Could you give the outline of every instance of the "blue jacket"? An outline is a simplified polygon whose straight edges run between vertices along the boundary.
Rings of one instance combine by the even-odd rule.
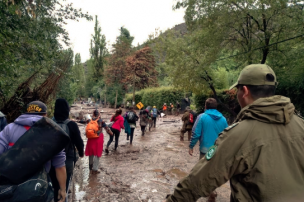
[[[226,119],[220,112],[215,109],[210,109],[208,110],[207,110],[197,118],[195,125],[195,128],[190,142],[190,146],[188,146],[192,149],[196,144],[199,139],[200,142],[200,152],[205,154],[211,146],[213,146],[218,136],[228,125]]]
[[[128,136],[129,135],[131,134],[131,129],[129,124],[127,120],[126,119],[125,117],[124,120],[125,134],[126,132]]]

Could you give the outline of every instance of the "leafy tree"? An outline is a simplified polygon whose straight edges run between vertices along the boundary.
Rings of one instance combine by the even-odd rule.
[[[72,69],[74,76],[74,82],[77,83],[77,90],[76,88],[77,95],[82,96],[86,95],[85,94],[85,74],[83,65],[81,63],[81,58],[80,53],[77,53],[75,56],[74,66],[73,67],[73,71]]]
[[[9,97],[15,93],[15,89],[23,82],[28,80],[32,75],[36,75],[30,85],[36,86],[42,83],[53,70],[56,65],[55,62],[61,58],[62,48],[60,40],[69,45],[69,36],[63,25],[69,20],[77,20],[80,18],[84,18],[91,20],[90,16],[81,12],[81,10],[74,9],[71,4],[65,4],[56,0],[17,0],[13,1],[9,0],[0,1],[0,64],[1,68],[0,75],[0,101],[1,108],[7,102]]]
[[[101,34],[101,28],[100,26],[96,14],[95,19],[95,24],[94,31],[94,35],[92,35],[91,46],[90,50],[91,58],[93,59],[94,69],[94,77],[96,81],[102,77],[104,69],[105,59],[108,53],[108,51],[106,47],[106,39],[105,35]]]
[[[204,1],[194,0],[180,0],[175,7],[177,9],[181,7],[186,8],[185,18],[188,26],[192,30],[199,29],[203,32],[197,38],[197,45],[200,50],[206,49],[210,49],[206,55],[206,65],[208,65],[219,57],[222,50],[227,49],[231,54],[235,55],[238,61],[244,64],[260,63],[264,64],[270,54],[274,54],[281,53],[282,49],[278,44],[290,39],[296,38],[295,43],[302,40],[301,36],[304,34],[303,2],[299,0],[283,0],[279,1],[273,0],[264,0],[250,1],[234,0],[220,1],[208,0]]]
[[[124,80],[123,81],[133,86],[133,103],[135,100],[135,88],[144,89],[142,88],[156,86],[158,85],[157,81],[157,77],[158,73],[155,68],[155,59],[152,53],[152,51],[149,47],[145,47],[135,52],[134,55],[128,57],[126,60],[127,65],[125,71],[126,69],[126,76]]]
[[[134,37],[131,36],[129,31],[125,28],[121,27],[120,31],[120,35],[117,37],[116,42],[117,43],[113,44],[113,49],[112,54],[109,58],[109,65],[106,71],[107,78],[105,83],[109,86],[113,86],[113,89],[115,89],[115,102],[114,106],[116,109],[117,102],[117,98],[120,96],[118,95],[124,92],[119,90],[120,89],[127,90],[128,86],[126,85],[129,83],[125,83],[124,80],[126,77],[127,72],[126,67],[126,63],[125,59],[132,54],[132,44]]]

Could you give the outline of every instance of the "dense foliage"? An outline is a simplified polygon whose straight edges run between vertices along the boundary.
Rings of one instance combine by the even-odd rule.
[[[161,109],[164,103],[168,103],[166,104],[172,103],[176,104],[176,101],[180,101],[184,96],[184,92],[181,90],[177,89],[173,87],[160,87],[156,88],[148,88],[140,90],[135,93],[135,103],[141,102],[143,103],[145,107],[150,106],[155,106],[159,109]],[[133,95],[134,94],[127,94],[125,99],[131,103],[132,103]]]
[[[18,86],[21,87],[27,80],[31,89],[41,89],[42,92],[50,86],[40,87],[55,77],[54,72],[60,73],[64,73],[59,65],[58,61],[70,60],[70,56],[65,57],[61,43],[62,42],[69,46],[69,39],[68,34],[64,27],[68,20],[77,20],[80,18],[84,18],[91,20],[90,16],[81,12],[81,10],[74,9],[71,4],[67,4],[63,1],[53,0],[33,0],[29,1],[25,0],[5,0],[0,2],[0,64],[1,68],[0,75],[0,107],[5,107],[8,102],[12,105],[25,105],[28,100],[21,97],[19,101],[11,101],[18,95],[26,95],[22,93],[15,92]],[[56,91],[56,86],[53,81],[54,86],[51,86]],[[65,64],[63,70],[67,70]],[[47,94],[42,95],[47,97]]]

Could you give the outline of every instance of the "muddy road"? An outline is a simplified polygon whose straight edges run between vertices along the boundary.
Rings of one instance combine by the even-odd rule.
[[[80,158],[76,165],[73,178],[73,182],[70,188],[72,192],[69,196],[69,201],[89,201],[96,202],[100,201],[119,202],[162,202],[167,194],[172,193],[174,188],[180,179],[184,178],[198,160],[199,156],[198,145],[194,148],[194,156],[189,156],[188,151],[189,141],[179,142],[179,136],[182,125],[181,116],[170,116],[161,120],[157,120],[156,128],[152,128],[151,132],[147,132],[145,136],[141,136],[140,128],[137,124],[134,135],[133,146],[128,143],[126,134],[122,131],[120,135],[118,149],[114,152],[114,140],[110,146],[108,156],[104,151],[100,161],[100,174],[89,174],[88,157]],[[228,182],[221,187],[217,189],[218,194],[217,201],[222,202],[229,201],[230,189]],[[98,109],[105,111],[100,116],[108,122],[114,109]],[[85,125],[79,124],[79,126],[85,145],[87,140],[84,134],[85,130]],[[71,109],[71,113],[77,113],[80,109],[80,104]],[[82,106],[82,110],[91,114],[94,109]],[[105,134],[104,149],[109,138],[109,135]],[[207,201],[207,199],[203,198],[198,201]],[[187,140],[186,133],[185,140]]]

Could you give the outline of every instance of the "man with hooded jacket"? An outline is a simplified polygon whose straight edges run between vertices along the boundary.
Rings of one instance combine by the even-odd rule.
[[[218,187],[230,180],[231,193],[230,202],[258,202],[303,201],[304,197],[304,121],[294,113],[295,109],[289,98],[278,95],[274,96],[277,80],[274,72],[269,66],[262,64],[254,64],[246,67],[241,72],[237,82],[232,88],[237,87],[237,95],[238,101],[242,109],[238,115],[234,124],[225,129],[220,135],[213,146],[209,149],[204,158],[199,161],[191,171],[188,176],[181,180],[175,189],[173,194],[167,198],[167,202],[193,202],[202,197],[206,197]]]
[[[199,117],[196,122],[196,127],[192,136],[191,139],[189,147],[189,154],[192,155],[193,153],[193,149],[197,142],[198,141],[200,141],[200,160],[206,154],[208,150],[215,142],[215,141],[220,133],[228,126],[226,119],[217,109],[217,101],[213,98],[208,98],[205,103],[205,107],[206,111],[201,115]]]
[[[47,106],[40,101],[34,101],[29,103],[27,107],[27,112],[19,116],[16,120],[5,127],[3,131],[0,132],[0,155],[8,150],[17,142],[20,137],[24,135],[26,131],[47,114]],[[49,161],[44,165],[46,172],[50,171],[51,166],[53,166],[55,171],[55,175],[59,185],[59,190],[55,196],[54,194],[55,199],[59,198],[61,202],[65,201],[66,195],[66,177],[65,156],[64,151],[62,151],[56,155]]]
[[[68,102],[64,99],[60,98],[56,100],[55,105],[54,116],[53,120],[60,125],[65,123],[68,128],[68,134],[70,138],[70,143],[66,146],[65,150],[66,156],[66,160],[65,162],[67,175],[66,186],[67,191],[68,193],[69,185],[73,172],[74,166],[76,162],[76,157],[77,153],[75,147],[76,147],[80,157],[84,157],[84,145],[77,123],[74,122],[69,120],[69,116],[70,108]],[[54,168],[52,168],[50,172],[50,174],[52,182],[54,189],[54,195],[56,196],[60,187],[59,186]],[[57,202],[57,200],[55,197],[55,202]]]

